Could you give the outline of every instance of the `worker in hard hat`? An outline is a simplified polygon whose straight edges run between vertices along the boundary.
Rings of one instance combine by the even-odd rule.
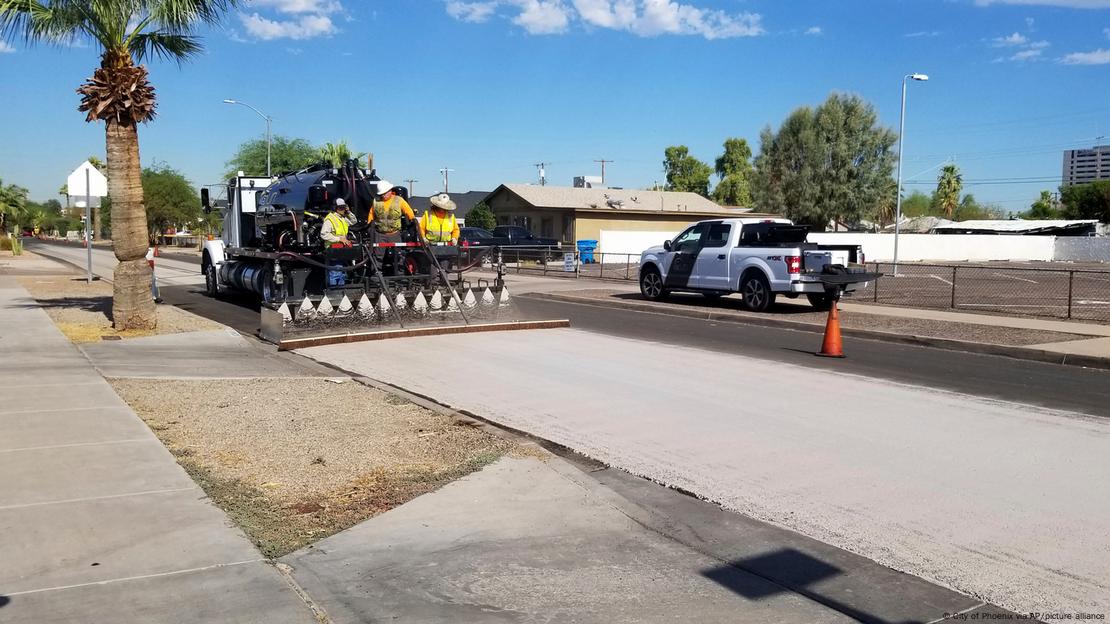
[[[368,222],[372,224],[379,241],[400,242],[403,217],[415,222],[416,218],[411,208],[405,199],[396,193],[396,189],[387,180],[381,180],[376,183],[376,199],[368,217]]]
[[[331,248],[350,247],[351,243],[348,237],[349,228],[351,224],[350,210],[344,199],[338,198],[334,203],[331,211],[326,215],[321,228],[320,236],[325,246]]]
[[[351,220],[350,211],[344,199],[336,198],[332,209],[326,216],[321,227],[320,236],[325,247],[331,249],[340,249],[353,246],[348,237]],[[346,274],[343,270],[328,270],[327,277],[327,287],[345,286]],[[339,260],[330,260],[329,266],[343,266],[343,262]]]
[[[422,215],[419,225],[422,236],[430,243],[456,245],[459,239],[460,230],[457,220],[453,214],[456,209],[456,205],[446,192],[433,196],[430,200],[431,207]]]

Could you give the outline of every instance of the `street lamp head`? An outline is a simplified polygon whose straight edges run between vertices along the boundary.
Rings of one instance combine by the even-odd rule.
[[[235,104],[239,103],[235,100],[231,99],[225,99],[224,98],[223,103],[228,104]]]
[[[910,78],[916,81],[928,81],[929,78],[928,75],[916,73],[909,75]]]

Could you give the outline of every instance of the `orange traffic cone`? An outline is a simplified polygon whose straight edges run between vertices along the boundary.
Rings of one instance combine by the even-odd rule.
[[[837,305],[839,299],[833,299],[832,304],[830,308],[821,349],[816,355],[826,357],[844,358],[842,347],[842,342]]]

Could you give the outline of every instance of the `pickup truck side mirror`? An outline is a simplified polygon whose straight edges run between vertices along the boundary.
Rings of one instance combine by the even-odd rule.
[[[200,193],[203,210],[206,214],[210,213],[212,208],[211,207],[209,189],[207,188],[201,188]]]
[[[663,247],[665,251],[672,251],[672,245],[670,240],[665,240],[663,244]]]

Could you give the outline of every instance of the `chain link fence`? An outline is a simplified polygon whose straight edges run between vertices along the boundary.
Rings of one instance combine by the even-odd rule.
[[[868,263],[876,272],[883,273],[884,277],[853,294],[853,300],[909,307],[991,312],[1017,315],[1110,322],[1110,270],[1033,268],[974,265],[899,264],[896,273],[891,263]]]
[[[892,263],[870,262],[867,267],[885,276],[852,294],[851,301],[908,307],[987,312],[1014,315],[1110,322],[1110,270],[1038,268],[965,264],[899,264],[896,276]],[[524,248],[503,250],[503,257],[508,272],[577,279],[584,278],[627,281],[638,281],[639,254],[582,253],[569,248]]]

